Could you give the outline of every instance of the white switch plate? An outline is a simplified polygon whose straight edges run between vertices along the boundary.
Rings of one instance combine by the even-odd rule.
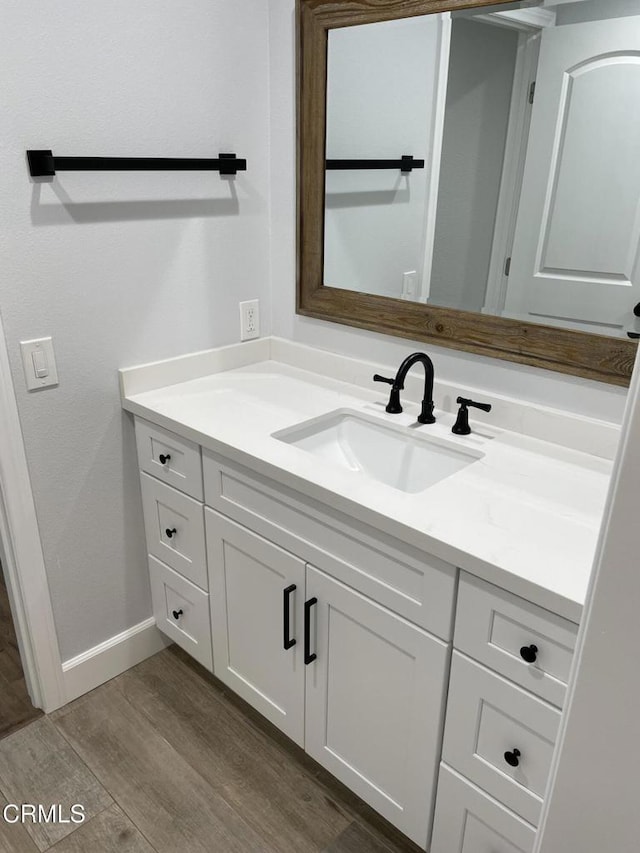
[[[58,377],[53,346],[52,337],[43,338],[20,342],[21,351],[27,390],[36,390],[56,385],[58,384]]]
[[[255,300],[244,301],[239,303],[240,313],[240,331],[241,341],[251,340],[260,337],[259,300]]]
[[[407,300],[415,300],[417,274],[416,270],[403,272],[402,289],[401,298]]]

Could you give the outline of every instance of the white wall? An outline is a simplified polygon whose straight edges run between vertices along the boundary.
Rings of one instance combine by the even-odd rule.
[[[404,272],[416,271],[415,287],[418,294],[423,273],[428,211],[426,207],[430,189],[438,91],[438,73],[444,16],[435,15],[332,30],[329,35],[327,83],[327,159],[396,159],[408,154],[425,161],[425,168],[402,175],[399,170],[327,171],[326,178],[325,250],[324,281],[333,286],[390,296],[401,297]]]
[[[425,344],[402,340],[302,317],[295,314],[295,125],[294,0],[281,0],[269,5],[271,60],[271,231],[272,235],[271,266],[273,309],[272,323],[274,334],[336,352],[376,360],[382,364],[399,364],[402,357],[412,350],[425,348]],[[530,401],[610,421],[621,422],[626,393],[623,389],[495,360],[429,346],[438,377],[449,382],[474,386],[485,391],[489,398],[492,392],[523,397]]]
[[[639,849],[640,815],[638,808],[638,766],[640,762],[640,742],[637,732],[640,703],[640,680],[638,676],[638,604],[640,600],[640,573],[638,569],[638,483],[640,479],[640,362],[638,358],[610,489],[592,580],[578,642],[578,649],[549,790],[536,849],[540,853],[563,853],[568,850],[583,853],[635,853]]]
[[[129,418],[120,412],[116,368],[238,341],[238,300],[258,296],[264,301],[263,331],[268,333],[268,68],[267,5],[265,0],[145,0],[92,3],[70,0],[54,5],[44,0],[3,3],[0,41],[3,117],[0,126],[0,299],[62,655],[64,660],[147,618],[151,614],[134,444]],[[61,173],[55,180],[33,183],[27,174],[25,149],[50,148],[58,155],[211,156],[228,150],[248,158],[248,172],[230,182],[213,173]],[[27,394],[18,353],[18,340],[52,334],[60,378],[60,387]]]

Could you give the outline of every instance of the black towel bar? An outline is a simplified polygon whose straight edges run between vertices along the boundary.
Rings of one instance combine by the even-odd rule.
[[[104,157],[62,157],[54,156],[51,150],[27,150],[27,157],[31,177],[53,176],[59,171],[140,171],[167,170],[171,171],[198,170],[217,171],[222,175],[234,175],[239,171],[245,171],[247,167],[246,159],[237,158],[235,154],[220,154],[218,158],[180,158]]]
[[[326,170],[366,170],[373,169],[377,170],[388,169],[399,169],[402,173],[406,173],[410,172],[414,169],[423,169],[426,161],[414,159],[412,155],[404,155],[399,159],[394,160],[380,159],[326,159]]]

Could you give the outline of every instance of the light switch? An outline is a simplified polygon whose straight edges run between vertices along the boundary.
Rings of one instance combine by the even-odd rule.
[[[414,300],[416,295],[416,287],[417,271],[415,270],[403,272],[402,283],[402,289],[401,298],[407,300]]]
[[[42,350],[36,350],[31,353],[32,357],[34,371],[36,378],[42,379],[47,377],[49,372],[45,355]]]
[[[28,390],[36,390],[59,384],[52,339],[51,337],[43,338],[20,342],[25,379]]]

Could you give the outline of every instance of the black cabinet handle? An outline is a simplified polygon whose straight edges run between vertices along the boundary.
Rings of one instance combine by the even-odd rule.
[[[178,620],[183,613],[182,609],[179,610],[174,610],[173,609],[172,614],[175,620]]]
[[[169,454],[160,454],[158,458],[161,464],[164,465],[171,459],[171,455]]]
[[[291,584],[283,590],[283,646],[286,651],[296,644],[296,638],[290,638],[290,596],[296,589],[296,584]]]
[[[314,597],[305,602],[304,607],[304,664],[308,665],[316,660],[316,654],[310,652],[310,617],[311,609],[317,602],[317,598]]]
[[[166,536],[170,539],[174,537],[173,536],[177,534],[177,530],[175,527],[171,529],[167,528],[165,531]]]
[[[507,764],[514,768],[519,766],[521,753],[519,749],[516,748],[511,751],[504,752],[504,758]]]
[[[520,655],[525,662],[529,663],[535,663],[537,659],[538,649],[537,645],[531,644],[533,645],[525,646],[521,647],[520,651]]]

